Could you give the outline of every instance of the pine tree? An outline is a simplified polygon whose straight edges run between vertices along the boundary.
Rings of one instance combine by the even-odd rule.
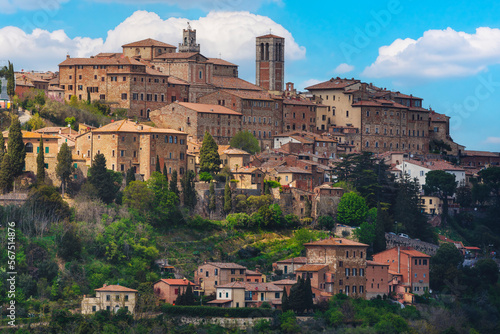
[[[67,143],[62,143],[61,147],[57,156],[57,160],[58,162],[56,168],[56,174],[61,181],[62,189],[62,194],[64,198],[64,192],[67,185],[70,181],[70,176],[74,173],[75,169],[73,165],[72,154],[70,149]]]
[[[190,283],[188,283],[188,285],[183,297],[184,300],[183,301],[185,306],[191,306],[195,304],[195,297]]]
[[[214,183],[215,182],[211,181],[209,191],[209,211],[211,212],[215,212],[216,208],[216,203],[215,188]]]
[[[218,150],[218,145],[208,131],[206,131],[204,137],[202,145],[200,151],[200,172],[207,172],[213,174],[211,175],[217,174],[220,170],[220,166],[222,162],[219,155]]]
[[[95,156],[91,166],[89,170],[89,175],[88,180],[97,190],[98,195],[104,202],[109,204],[114,200],[117,190],[118,190],[114,183],[114,182],[106,167],[106,160],[103,154],[101,153]]]
[[[8,144],[8,150],[10,158],[10,162],[12,167],[13,178],[22,174],[25,163],[25,157],[26,155],[25,148],[22,136],[21,125],[17,116],[12,116],[11,124],[9,129]]]
[[[309,275],[306,279],[304,286],[304,303],[306,311],[312,310],[314,305],[313,302],[313,297],[311,285],[311,281]]]
[[[373,251],[374,253],[378,253],[386,249],[385,230],[384,225],[385,227],[385,218],[387,217],[387,213],[386,211],[381,209],[380,203],[378,203],[377,208],[377,214],[375,232],[375,238],[373,244]]]
[[[164,162],[163,169],[163,175],[165,178],[166,182],[168,182],[168,174],[166,166],[166,165]]]
[[[5,153],[3,157],[3,159],[0,166],[0,188],[4,194],[5,193],[9,192],[12,190],[12,186],[14,179],[13,175],[11,162],[9,153]]]
[[[231,212],[232,208],[232,195],[229,183],[230,183],[228,177],[226,180],[224,195],[224,212],[227,213]]]
[[[157,172],[161,173],[162,172],[160,163],[158,154],[156,158],[156,172]]]
[[[178,196],[179,196],[178,182],[177,177],[177,172],[174,168],[173,172],[172,170],[171,179],[169,183],[169,189]]]
[[[43,138],[40,138],[40,143],[39,150],[37,158],[37,174],[36,172],[37,180],[37,184],[39,185],[44,183],[45,179],[45,168],[44,155],[44,151]]]

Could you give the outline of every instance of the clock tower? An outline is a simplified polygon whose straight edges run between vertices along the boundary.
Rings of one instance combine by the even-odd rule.
[[[179,44],[179,52],[194,52],[199,53],[200,51],[200,44],[196,44],[196,30],[191,28],[191,27],[188,21],[188,28],[183,30],[183,42]]]
[[[282,92],[284,85],[284,51],[285,39],[281,37],[272,34],[268,34],[256,38],[256,84],[265,90]]]

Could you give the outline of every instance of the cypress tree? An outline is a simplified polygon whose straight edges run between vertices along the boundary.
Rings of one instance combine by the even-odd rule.
[[[224,212],[227,213],[231,212],[232,208],[232,195],[229,183],[229,179],[227,177],[226,181],[224,195]]]
[[[129,168],[126,173],[126,185],[128,186],[130,182],[131,182],[136,180],[135,175],[135,174],[132,168]]]
[[[12,184],[14,180],[12,169],[11,170],[12,167],[9,153],[5,153],[3,157],[3,159],[0,166],[0,187],[3,193],[11,192],[12,188]]]
[[[214,183],[215,182],[211,181],[209,191],[209,210],[210,212],[214,212],[216,209],[216,200]]]
[[[166,165],[164,162],[163,169],[163,176],[164,176],[166,181],[168,182],[168,174],[166,166]]]
[[[70,178],[73,173],[75,169],[73,165],[72,154],[70,149],[67,143],[62,143],[61,147],[57,156],[56,174],[61,181],[63,191],[61,192],[64,197],[64,191],[67,185],[70,181]]]
[[[9,60],[8,65],[8,71],[7,76],[8,74],[7,81],[7,93],[9,96],[11,100],[12,100],[15,94],[15,77],[13,63],[12,64]]]
[[[161,172],[161,167],[159,159],[159,157],[157,154],[156,161],[156,172],[161,173],[162,171]]]
[[[117,190],[114,183],[112,178],[108,172],[106,165],[106,160],[103,154],[101,153],[96,155],[89,170],[89,174],[88,181],[97,189],[98,195],[104,202],[109,204],[114,200]]]
[[[183,193],[183,198],[184,206],[185,206],[193,210],[196,204],[196,192],[194,186],[194,181],[195,175],[193,171],[187,171],[181,180],[182,191]]]
[[[22,174],[25,163],[25,157],[26,155],[25,148],[22,136],[21,125],[17,116],[13,115],[11,123],[9,130],[8,145],[8,150],[10,158],[10,162],[12,166],[13,178]]]
[[[207,172],[213,175],[218,173],[220,170],[220,166],[222,162],[219,155],[218,150],[218,145],[208,131],[206,131],[204,137],[202,145],[200,149],[200,172]]]
[[[43,184],[45,180],[45,171],[44,154],[44,150],[43,139],[41,136],[40,140],[40,144],[39,151],[37,157],[37,174],[36,172],[37,180],[37,184]]]
[[[289,301],[287,293],[285,286],[283,289],[282,302],[282,311],[284,312],[288,311],[290,307],[289,306]]]
[[[308,275],[304,284],[304,304],[306,311],[306,312],[313,309],[313,297],[311,285],[311,281],[309,276]]]
[[[5,148],[5,140],[1,131],[0,132],[0,165],[1,163],[4,155],[6,151]]]
[[[177,172],[175,169],[172,171],[171,178],[169,185],[169,189],[178,196],[179,196],[178,182],[177,177]]]
[[[188,283],[188,285],[183,297],[184,297],[183,299],[184,305],[191,306],[195,304],[195,297],[190,283]]]

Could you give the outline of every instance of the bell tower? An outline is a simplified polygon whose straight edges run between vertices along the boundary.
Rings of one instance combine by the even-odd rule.
[[[183,30],[183,42],[179,44],[179,52],[195,52],[199,53],[200,51],[200,44],[196,44],[196,29],[192,29],[188,21],[188,28]]]
[[[256,38],[256,84],[266,90],[283,92],[284,84],[284,53],[285,39],[270,33]]]

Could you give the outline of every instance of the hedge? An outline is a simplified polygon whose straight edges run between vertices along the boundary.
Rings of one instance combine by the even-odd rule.
[[[249,318],[272,317],[276,314],[280,314],[282,312],[278,310],[256,308],[229,308],[206,306],[175,306],[168,304],[164,304],[161,309],[164,314],[171,315],[203,317],[219,317],[242,318]]]

